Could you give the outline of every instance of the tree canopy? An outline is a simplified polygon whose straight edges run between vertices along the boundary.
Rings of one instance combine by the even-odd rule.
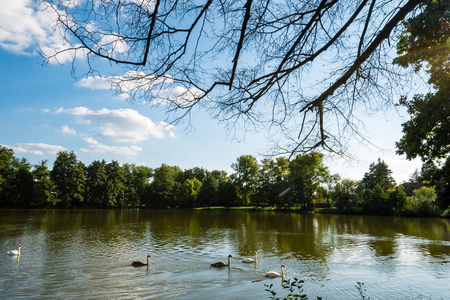
[[[450,60],[450,3],[446,1],[431,1],[420,14],[404,22],[404,29],[397,47],[399,56],[394,62],[403,67],[413,67],[416,72],[425,72],[428,77],[428,82],[434,90],[425,94],[416,94],[410,101],[405,97],[401,100],[400,104],[406,107],[412,118],[403,124],[403,138],[397,143],[398,153],[405,154],[409,159],[419,157],[424,161],[446,158],[450,152]]]
[[[55,17],[55,31],[60,32],[67,42],[65,47],[51,52],[43,49],[46,60],[56,60],[69,54],[85,58],[74,70],[79,70],[81,66],[87,67],[88,80],[108,80],[112,88],[130,100],[143,99],[152,105],[163,104],[170,121],[175,122],[190,113],[193,107],[199,105],[210,111],[211,115],[231,126],[238,124],[249,126],[267,125],[268,130],[278,132],[273,137],[279,153],[297,154],[320,148],[330,151],[344,152],[349,138],[360,137],[359,128],[360,122],[353,113],[355,107],[376,108],[391,102],[400,82],[395,80],[400,71],[393,64],[390,52],[394,47],[397,29],[402,29],[402,21],[412,18],[437,1],[429,0],[332,0],[310,1],[196,0],[147,0],[137,1],[85,0],[81,1],[37,0],[39,9],[49,10]],[[123,67],[125,72],[110,75],[111,69],[107,69],[100,63],[105,60]]]

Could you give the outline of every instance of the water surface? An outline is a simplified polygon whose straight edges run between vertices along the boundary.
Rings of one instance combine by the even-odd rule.
[[[287,266],[285,279],[300,278],[306,281],[302,290],[313,300],[319,295],[325,299],[361,299],[355,286],[357,282],[364,282],[367,294],[372,299],[414,299],[420,295],[433,299],[450,299],[450,220],[435,218],[400,218],[373,216],[315,215],[286,213],[242,211],[186,211],[125,209],[121,210],[0,210],[0,298],[55,299],[254,299],[270,298],[265,286],[270,283],[281,298],[287,295],[281,288],[281,279],[268,279],[260,276],[265,271],[279,271],[281,263]],[[229,254],[233,255],[231,268],[219,269],[210,267],[210,263],[226,260]],[[131,267],[132,260],[145,260],[148,253],[152,256],[150,267]],[[257,265],[240,263],[240,259],[253,256],[255,249],[259,254]],[[19,244],[23,245],[19,260],[6,254],[7,250],[15,249]]]

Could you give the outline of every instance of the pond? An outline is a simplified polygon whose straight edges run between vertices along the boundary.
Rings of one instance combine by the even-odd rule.
[[[361,299],[356,282],[363,282],[369,299],[415,299],[421,295],[431,299],[450,299],[450,220],[435,218],[401,218],[374,216],[310,215],[291,213],[251,211],[118,209],[111,210],[9,210],[0,210],[0,298],[55,299],[236,299],[269,299],[271,294],[264,290],[269,283],[280,298],[287,296],[287,291],[282,288],[280,278],[271,279],[260,276],[264,271],[280,271],[281,264],[286,265],[286,279],[298,278],[304,280],[303,291],[311,300],[319,296],[325,299]],[[230,268],[212,268],[209,263],[226,260],[229,254],[233,255]],[[151,255],[149,267],[132,267],[131,262],[135,260],[146,260],[147,255]],[[258,264],[245,264],[239,261],[252,256],[258,250]],[[7,255],[7,251],[17,248],[19,244],[23,245],[19,259]]]

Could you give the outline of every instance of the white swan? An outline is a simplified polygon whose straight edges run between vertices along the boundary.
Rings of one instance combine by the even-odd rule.
[[[20,255],[20,251],[22,247],[22,245],[19,245],[18,250],[11,250],[7,252],[7,254],[13,256],[18,255],[16,256]]]
[[[262,274],[262,276],[273,278],[279,277],[283,277],[285,276],[284,271],[284,270],[286,267],[283,263],[281,266],[281,274],[277,272],[273,271],[272,271]]]
[[[255,251],[255,259],[249,258],[245,258],[240,262],[247,263],[256,263],[257,261],[257,251]]]
[[[132,262],[132,266],[148,266],[150,265],[149,258],[152,256],[148,255],[147,256],[147,262],[141,261],[136,261]]]
[[[225,262],[220,262],[212,263],[211,266],[216,267],[227,267],[225,266],[230,267],[231,265],[231,260],[232,256],[231,253],[228,257],[228,264],[224,263]]]

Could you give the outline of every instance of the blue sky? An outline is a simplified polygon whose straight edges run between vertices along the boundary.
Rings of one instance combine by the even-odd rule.
[[[75,151],[79,160],[87,164],[101,159],[145,165],[154,168],[163,164],[176,165],[184,169],[198,166],[210,170],[217,169],[231,172],[231,166],[241,154],[249,154],[259,158],[271,149],[265,132],[228,132],[224,127],[202,110],[193,111],[190,128],[187,123],[172,126],[165,123],[164,106],[156,107],[136,101],[132,103],[125,101],[123,95],[117,95],[107,89],[102,81],[91,77],[89,82],[71,77],[71,64],[63,59],[58,63],[52,62],[44,66],[42,58],[38,55],[36,46],[49,49],[61,46],[61,41],[51,33],[49,16],[37,15],[29,8],[31,0],[0,0],[0,95],[0,144],[13,149],[17,157],[24,157],[34,164],[46,159],[50,169],[59,150]],[[407,116],[393,110],[376,115],[363,117],[366,125],[366,135],[374,145],[357,146],[349,150],[357,160],[351,161],[335,157],[326,158],[326,164],[333,173],[339,173],[343,178],[360,179],[369,168],[369,164],[380,158],[386,161],[397,182],[407,180],[411,173],[422,164],[418,161],[407,161],[402,157],[395,155],[395,142],[401,138],[401,124]]]

